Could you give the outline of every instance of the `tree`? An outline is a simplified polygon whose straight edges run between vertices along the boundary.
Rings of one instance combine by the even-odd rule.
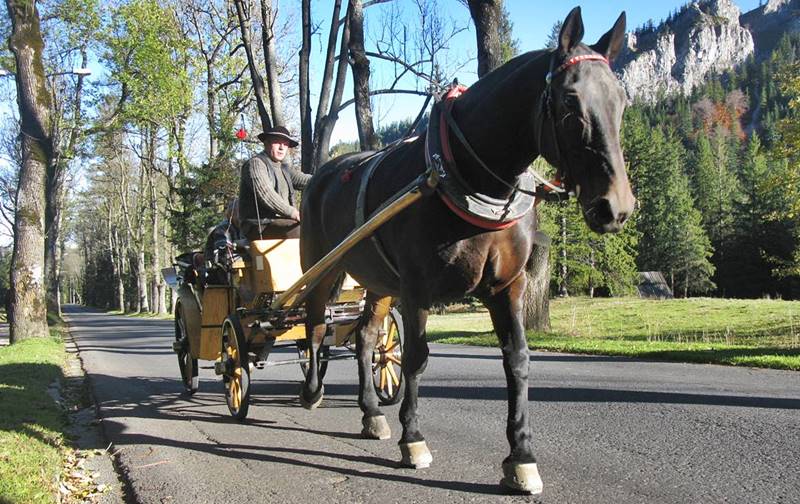
[[[349,58],[353,76],[356,119],[361,150],[375,150],[379,147],[378,138],[375,133],[370,100],[370,63],[365,53],[364,42],[364,19],[363,8],[361,0],[349,0],[348,15],[350,30],[350,37],[348,42]]]
[[[626,131],[624,137],[625,150],[638,183],[637,195],[640,205],[637,226],[640,233],[647,238],[647,246],[640,246],[637,261],[640,271],[664,271],[674,292],[685,295],[707,292],[715,286],[710,279],[715,270],[710,260],[713,250],[709,239],[701,224],[701,215],[695,206],[689,190],[689,182],[684,169],[686,155],[685,150],[671,129],[665,134],[658,128],[649,135],[640,118],[632,112],[626,121]]]
[[[39,14],[34,2],[19,0],[6,0],[7,10],[12,23],[12,34],[9,40],[9,46],[14,55],[16,75],[17,100],[21,119],[21,161],[16,198],[16,208],[11,275],[11,291],[9,307],[10,339],[11,344],[24,339],[47,336],[44,261],[45,180],[47,167],[52,161],[53,147],[51,134],[50,93],[47,86],[43,62],[44,42],[40,28]]]

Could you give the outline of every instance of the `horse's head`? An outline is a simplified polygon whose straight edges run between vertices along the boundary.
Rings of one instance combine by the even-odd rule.
[[[620,140],[620,129],[623,112],[627,99],[624,91],[608,64],[621,50],[625,29],[625,12],[621,14],[613,27],[594,45],[588,46],[581,43],[584,30],[579,7],[575,7],[565,19],[559,36],[558,47],[551,55],[551,66],[547,84],[538,115],[538,133],[540,141],[540,153],[556,167],[567,188],[575,192],[581,205],[586,223],[595,232],[618,232],[633,211],[635,202],[626,174]]]

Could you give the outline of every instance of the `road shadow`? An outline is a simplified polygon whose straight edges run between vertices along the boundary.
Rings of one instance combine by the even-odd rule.
[[[425,479],[415,476],[416,470],[404,468],[396,461],[370,455],[358,455],[346,454],[339,451],[327,451],[281,446],[205,443],[161,438],[145,434],[126,433],[125,425],[112,419],[104,421],[104,428],[117,445],[152,445],[183,449],[239,460],[246,460],[286,465],[305,468],[312,468],[338,475],[344,475],[354,478],[358,477],[467,493],[487,495],[508,495],[499,485],[464,481]],[[366,469],[344,467],[323,462],[326,459],[345,461],[366,466]],[[368,468],[393,469],[397,472],[374,471]],[[321,459],[318,461],[308,461],[309,457]],[[302,429],[289,428],[284,430],[303,431]],[[324,434],[316,430],[315,434]]]
[[[224,457],[313,468],[333,473],[466,493],[487,495],[504,494],[498,485],[460,481],[419,478],[413,471],[402,469],[396,461],[368,454],[347,454],[321,449],[307,449],[284,445],[274,446],[243,444],[224,444],[175,440],[151,434],[128,433],[123,422],[114,417],[137,417],[186,422],[239,425],[227,413],[220,383],[201,382],[201,390],[192,396],[184,394],[179,380],[143,378],[119,378],[103,375],[93,375],[92,380],[114,390],[124,390],[131,380],[135,381],[134,394],[100,402],[104,418],[102,423],[108,437],[117,445],[157,445],[194,450]],[[800,399],[792,398],[740,396],[579,388],[575,387],[530,387],[529,394],[532,408],[539,402],[630,403],[676,404],[797,410],[800,406]],[[252,389],[254,407],[300,408],[297,398],[300,383],[291,381],[260,381]],[[506,389],[501,387],[421,386],[421,398],[506,401]],[[342,430],[319,430],[267,419],[248,419],[240,423],[248,428],[272,430],[290,435],[319,435],[338,439],[353,440],[362,438],[358,432]],[[354,385],[327,384],[323,407],[353,407],[353,421],[351,427],[356,428],[360,415],[355,398],[358,388]],[[347,461],[365,467],[343,468],[326,459]],[[163,429],[169,433],[181,428],[177,425]]]

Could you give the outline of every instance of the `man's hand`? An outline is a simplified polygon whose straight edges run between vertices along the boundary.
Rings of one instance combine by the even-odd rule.
[[[290,217],[291,219],[299,222],[300,220],[300,211],[295,208],[294,208],[291,216]]]

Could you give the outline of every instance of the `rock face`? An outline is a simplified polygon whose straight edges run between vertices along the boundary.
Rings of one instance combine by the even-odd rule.
[[[626,44],[614,65],[631,100],[652,103],[660,97],[680,93],[688,93],[711,73],[724,71],[744,61],[754,50],[754,41],[750,32],[740,24],[740,9],[729,0],[706,0],[694,2],[684,7],[676,17],[652,29],[628,34]],[[775,6],[778,11],[782,10],[782,6]],[[781,0],[772,0],[777,4]],[[788,0],[795,3],[800,0]]]
[[[765,57],[772,51],[785,32],[800,33],[800,0],[769,0],[769,2],[740,16],[740,24],[751,32],[754,38],[756,57]]]

